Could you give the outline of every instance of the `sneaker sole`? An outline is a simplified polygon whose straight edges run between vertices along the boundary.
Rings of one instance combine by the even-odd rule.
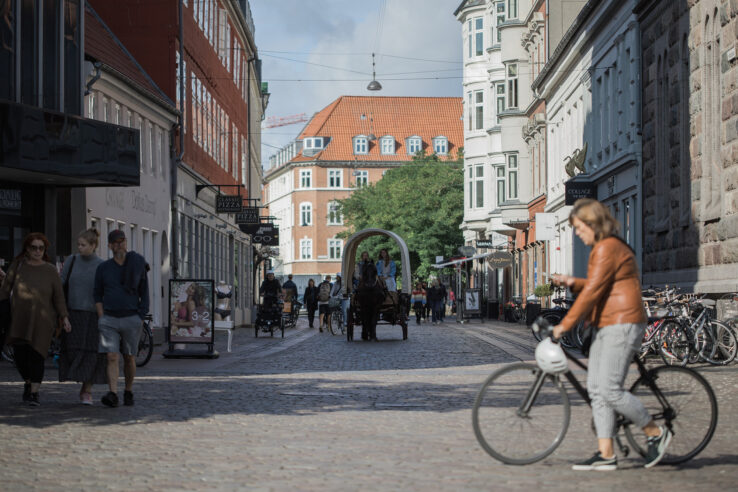
[[[672,439],[673,435],[670,431],[664,431],[667,432],[665,442],[659,455],[656,459],[651,462],[644,465],[644,468],[648,469],[653,467],[657,465],[663,458],[666,452],[666,450]]]
[[[611,465],[599,465],[595,466],[583,465],[573,465],[571,470],[578,471],[614,471],[618,469],[616,464]]]

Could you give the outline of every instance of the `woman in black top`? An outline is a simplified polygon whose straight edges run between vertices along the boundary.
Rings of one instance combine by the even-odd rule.
[[[309,279],[308,284],[304,292],[304,302],[307,309],[308,314],[309,328],[313,328],[314,316],[318,306],[318,288],[315,284],[314,279]]]

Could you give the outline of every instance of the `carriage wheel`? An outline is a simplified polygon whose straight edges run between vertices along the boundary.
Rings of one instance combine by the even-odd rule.
[[[354,309],[351,305],[348,312],[348,318],[349,319],[345,320],[346,324],[346,329],[347,341],[349,342],[353,341],[354,315]]]

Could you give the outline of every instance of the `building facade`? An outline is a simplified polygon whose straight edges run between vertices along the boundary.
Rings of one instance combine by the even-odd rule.
[[[140,134],[140,186],[124,188],[99,187],[73,191],[72,230],[79,231],[90,225],[101,232],[99,253],[102,258],[112,257],[107,241],[107,235],[111,230],[120,229],[126,233],[129,249],[141,253],[150,265],[149,279],[151,312],[155,329],[167,325],[168,281],[170,277],[169,250],[169,234],[171,226],[171,200],[170,177],[172,165],[172,137],[178,118],[175,103],[162,92],[125,49],[120,41],[91,7],[87,6],[85,14],[86,62],[93,65],[86,80],[85,114],[89,118],[138,130]]]
[[[379,181],[386,170],[408,163],[419,152],[438,155],[441,160],[455,160],[463,143],[462,130],[462,104],[459,98],[342,96],[312,117],[296,140],[271,159],[273,166],[266,172],[264,180],[264,202],[268,207],[269,215],[276,217],[280,230],[279,257],[273,262],[277,276],[292,274],[299,290],[306,286],[309,278],[318,279],[327,274],[334,275],[341,270],[343,239],[336,236],[346,229],[338,209],[338,200],[347,198],[355,188]]]
[[[176,278],[202,278],[222,281],[234,287],[232,316],[236,324],[252,322],[255,249],[248,236],[240,231],[233,214],[216,214],[215,201],[218,194],[240,195],[244,198],[260,198],[260,124],[268,100],[261,86],[260,64],[254,39],[254,27],[247,0],[174,0],[158,2],[91,0],[91,4],[153,80],[175,104],[181,115],[175,138],[174,162],[170,179],[172,224],[170,249],[172,276]]]
[[[51,242],[50,257],[58,263],[76,248],[76,231],[72,224],[73,190],[93,186],[139,186],[139,131],[83,117],[85,84],[90,67],[84,63],[85,43],[85,0],[31,1],[1,0],[0,5],[0,151],[0,258],[4,264],[21,252],[22,238],[31,231],[44,232]]]
[[[645,234],[643,238],[643,283],[676,285],[691,291],[719,294],[738,291],[738,55],[738,2],[726,0],[677,0],[673,1],[643,0],[635,7],[641,29],[643,122],[643,187],[646,198],[643,213]]]

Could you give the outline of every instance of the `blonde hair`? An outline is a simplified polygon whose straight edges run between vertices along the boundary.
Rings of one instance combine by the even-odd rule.
[[[82,239],[91,245],[94,245],[94,249],[98,248],[99,242],[99,238],[100,234],[95,228],[91,228],[81,232],[78,236],[78,239]]]
[[[589,198],[582,198],[575,202],[569,216],[569,223],[573,225],[573,219],[577,218],[588,226],[593,229],[595,236],[595,243],[605,238],[618,234],[620,229],[619,223],[612,215],[607,207],[597,200]]]

